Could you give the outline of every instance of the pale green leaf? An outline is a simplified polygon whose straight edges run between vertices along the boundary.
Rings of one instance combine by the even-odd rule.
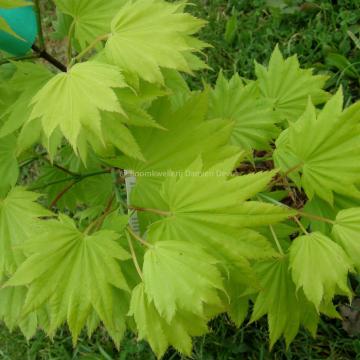
[[[311,69],[301,70],[297,57],[293,56],[285,60],[280,51],[277,45],[270,60],[268,69],[256,62],[256,67],[257,83],[264,98],[273,110],[278,121],[288,120],[292,122],[297,120],[299,116],[303,113],[306,107],[309,97],[311,97],[313,103],[317,105],[326,101],[329,95],[323,89],[324,85],[327,80],[327,76],[318,75],[314,75]]]
[[[118,9],[120,9],[127,0],[105,0],[107,1],[99,0],[54,0],[59,10],[65,14],[70,15],[72,18],[74,29],[74,37],[79,43],[81,48],[84,48],[95,40],[99,36],[106,34],[110,32],[110,25],[111,21]]]
[[[188,59],[188,54],[201,49],[206,45],[200,41],[194,41],[192,36],[202,28],[204,21],[197,19],[189,14],[183,13],[183,3],[170,3],[160,0],[136,0],[127,2],[116,15],[111,24],[111,35],[108,40],[105,48],[108,58],[126,72],[134,73],[147,81],[164,83],[164,79],[160,68],[169,68],[191,73],[194,66]]]
[[[37,230],[38,223],[37,218],[45,216],[51,216],[50,212],[35,202],[39,198],[39,194],[26,191],[22,188],[16,187],[10,191],[6,197],[0,199],[0,274],[5,273],[9,275],[13,273],[19,264],[23,261],[24,257],[23,253],[17,247],[28,239],[32,232]]]
[[[156,123],[163,128],[142,129],[138,128],[132,128],[132,132],[141,149],[146,161],[140,161],[124,156],[109,161],[112,165],[124,169],[133,170],[137,177],[137,184],[132,193],[135,202],[138,197],[150,207],[156,206],[159,199],[159,193],[161,185],[167,176],[173,171],[185,170],[199,155],[205,154],[204,158],[210,159],[206,162],[210,163],[229,150],[228,144],[231,131],[231,126],[224,120],[206,121],[208,98],[207,92],[192,95],[179,107],[175,110],[168,98],[162,98],[155,102],[149,111]],[[141,222],[144,227],[153,220],[153,216],[139,214]],[[230,147],[231,155],[234,155],[233,147]],[[234,150],[240,155],[239,148]]]
[[[0,128],[0,138],[6,136],[19,129],[23,124],[27,122],[30,117],[31,111],[30,103],[35,94],[50,80],[53,75],[44,65],[36,64],[28,62],[18,62],[20,61],[14,63],[16,67],[16,71],[10,80],[8,81],[7,86],[13,90],[17,95],[16,99],[11,104],[0,116],[0,118],[3,122],[3,124]]]
[[[336,217],[335,223],[333,227],[333,235],[338,243],[345,251],[354,263],[358,270],[360,270],[360,208],[350,208],[339,212]]]
[[[267,313],[270,335],[270,346],[272,347],[279,338],[284,334],[287,344],[292,342],[299,330],[300,325],[302,325],[311,331],[314,337],[319,318],[315,308],[304,296],[302,292],[297,293],[288,268],[289,264],[288,257],[278,259],[270,260],[256,264],[255,268],[259,275],[262,290],[257,297],[254,306],[251,321],[256,321]]]
[[[231,138],[231,142],[245,150],[250,151],[254,149],[259,150],[269,149],[271,141],[278,135],[279,130],[275,125],[276,119],[272,111],[261,97],[255,83],[251,83],[245,86],[237,74],[231,80],[227,81],[221,73],[217,81],[216,87],[211,93],[209,105],[209,119],[219,118],[224,119],[234,123]]]
[[[148,237],[155,240],[170,239],[201,243],[204,247],[211,247],[225,255],[230,253],[231,244],[236,244],[237,255],[244,256],[251,255],[251,249],[263,248],[265,257],[270,254],[274,254],[270,244],[261,236],[246,229],[267,224],[274,224],[292,215],[285,207],[276,206],[264,203],[247,200],[265,188],[272,179],[274,172],[252,174],[244,176],[229,177],[229,172],[217,172],[216,168],[204,172],[200,161],[198,169],[196,163],[180,175],[167,178],[162,187],[159,200],[152,204],[143,203],[140,199],[134,205],[145,208],[151,206],[169,213],[169,216],[151,225]],[[255,240],[252,244],[250,239]]]
[[[145,290],[149,300],[153,302],[160,315],[166,319],[169,324],[172,320],[176,313],[184,310],[199,316],[204,316],[204,304],[217,305],[221,306],[221,302],[217,291],[223,290],[223,285],[221,276],[219,270],[215,267],[216,259],[208,255],[204,250],[197,246],[188,242],[172,241],[159,241],[145,253],[143,269]]]
[[[329,302],[337,294],[343,294],[351,296],[351,291],[348,286],[347,281],[349,271],[353,270],[352,265],[348,257],[340,246],[329,238],[319,232],[315,232],[310,234],[299,237],[295,239],[290,248],[290,265],[293,279],[298,289],[302,288],[305,295],[318,309],[322,301]]]
[[[123,77],[116,67],[110,65],[93,62],[87,62],[74,65],[68,72],[59,74],[52,78],[34,97],[31,102],[34,106],[29,120],[41,118],[44,131],[49,138],[58,127],[65,137],[77,151],[80,141],[79,136],[82,129],[86,129],[98,137],[103,141],[103,136],[101,116],[101,111],[123,113],[123,110],[117,98],[113,88],[120,88],[126,86]]]
[[[10,186],[14,186],[16,184],[19,174],[19,166],[17,160],[16,154],[17,140],[15,135],[9,135],[0,139],[0,172],[1,176],[0,181],[0,189],[5,189]]]
[[[184,311],[176,315],[169,323],[160,316],[154,305],[148,298],[145,292],[143,282],[133,289],[129,315],[134,316],[138,332],[139,339],[144,339],[148,341],[151,347],[158,357],[162,357],[170,345],[183,354],[190,356],[192,351],[192,336],[201,336],[208,332],[207,321],[190,313]]]
[[[15,286],[28,285],[29,289],[24,306],[25,314],[37,309],[49,300],[51,311],[51,327],[54,331],[66,318],[72,333],[75,342],[91,311],[95,310],[103,322],[113,327],[113,314],[115,306],[112,292],[114,287],[128,291],[128,286],[120,267],[119,261],[127,260],[130,256],[116,241],[120,236],[112,231],[103,230],[90,235],[82,234],[70,219],[62,215],[59,220],[49,220],[42,224],[41,231],[22,245],[22,249],[29,256],[4,286]]]
[[[24,317],[22,315],[22,307],[23,307],[27,291],[26,287],[19,287],[15,288],[4,288],[0,289],[0,317],[10,331],[16,330],[15,329],[18,325],[25,337],[29,340],[36,332],[38,323],[36,313],[31,313]]]
[[[314,105],[309,103],[306,111],[297,122],[293,124],[284,132],[279,140],[274,156],[275,163],[283,172],[290,171],[289,175],[299,186],[303,187],[310,200],[315,194],[329,203],[333,203],[333,192],[347,194],[356,193],[355,183],[360,180],[360,164],[358,160],[360,153],[360,128],[356,124],[354,118],[347,116],[347,112],[342,113],[343,94],[340,89],[325,106],[323,110],[317,115]]]

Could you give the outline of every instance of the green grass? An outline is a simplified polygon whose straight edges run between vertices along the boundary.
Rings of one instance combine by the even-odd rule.
[[[311,5],[295,7],[296,3],[302,5],[305,1],[287,1],[295,6],[283,10],[266,6],[267,0],[197,0],[193,2],[198,6],[193,10],[197,15],[209,21],[208,26],[203,30],[202,38],[214,47],[207,51],[209,65],[215,71],[202,73],[204,77],[211,81],[215,80],[218,72],[221,68],[229,76],[235,72],[239,72],[243,77],[254,77],[254,60],[263,63],[267,62],[276,44],[278,44],[286,57],[297,53],[302,66],[312,67],[318,72],[327,72],[330,77],[328,84],[330,89],[342,84],[349,100],[360,99],[360,93],[359,83],[360,77],[360,50],[347,32],[353,33],[360,43],[360,2],[349,0],[332,1],[328,0],[313,1]],[[232,17],[237,26],[231,27]]]
[[[234,360],[242,359],[246,360],[271,359],[297,359],[301,360],[316,359],[331,359],[335,360],[360,359],[360,339],[349,338],[341,328],[340,321],[320,322],[318,335],[315,340],[307,332],[301,332],[294,343],[287,350],[283,342],[279,342],[271,353],[268,348],[267,338],[268,334],[265,320],[237,330],[224,316],[213,321],[211,325],[212,330],[208,335],[201,338],[195,339],[194,353],[192,359],[197,360]],[[90,341],[85,337],[80,337],[79,344],[73,349],[69,332],[65,329],[58,333],[53,342],[41,333],[27,344],[19,332],[10,333],[4,328],[0,328],[0,359],[17,360],[46,360],[50,359],[57,360],[77,359],[86,360],[94,359],[119,360],[148,360],[155,359],[148,346],[145,342],[137,342],[133,334],[128,333],[123,342],[120,351],[116,350],[107,335],[99,329]],[[169,350],[164,359],[189,359],[179,355],[175,351]]]
[[[332,90],[339,85],[343,85],[349,102],[360,98],[360,49],[356,44],[356,38],[360,40],[360,1],[351,0],[332,1],[328,0],[316,1],[304,6],[302,1],[286,1],[290,5],[282,9],[268,7],[265,0],[191,0],[196,6],[191,9],[197,15],[208,20],[210,24],[202,31],[202,38],[213,45],[206,53],[208,61],[213,70],[201,73],[204,79],[209,82],[215,81],[217,72],[221,69],[230,77],[235,71],[246,77],[254,77],[254,60],[265,64],[277,42],[286,56],[297,53],[302,64],[308,67],[314,67],[316,72],[325,72],[329,74],[328,89]],[[350,338],[342,328],[340,320],[324,320],[320,323],[318,336],[314,340],[307,332],[301,332],[288,350],[283,341],[278,342],[271,353],[268,350],[266,318],[255,324],[236,329],[224,316],[211,323],[212,332],[206,336],[195,340],[193,359],[200,360],[263,359],[360,359],[360,338]],[[81,336],[78,346],[73,349],[69,332],[65,329],[58,333],[53,342],[41,333],[27,343],[19,332],[10,333],[5,327],[0,327],[0,359],[18,360],[79,359],[132,359],[149,360],[154,358],[147,344],[143,342],[137,342],[133,334],[127,333],[120,352],[116,350],[105,332],[98,330],[91,340]],[[169,350],[164,359],[182,359],[176,352]],[[194,88],[201,83],[192,79]],[[47,13],[46,23],[52,21]],[[282,1],[271,0],[274,4]]]

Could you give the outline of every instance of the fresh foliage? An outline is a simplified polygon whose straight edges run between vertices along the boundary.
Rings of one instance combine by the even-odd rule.
[[[238,327],[242,325],[251,307],[251,322],[267,315],[272,347],[281,336],[290,344],[302,326],[315,335],[321,314],[337,318],[335,296],[353,297],[348,275],[359,270],[359,156],[360,118],[359,103],[344,108],[342,89],[332,95],[324,90],[326,77],[301,68],[296,57],[285,59],[276,46],[268,67],[255,63],[256,79],[246,79],[236,73],[229,81],[221,72],[215,85],[207,84],[199,91],[190,90],[184,75],[205,68],[201,51],[208,45],[194,37],[205,23],[186,12],[186,2],[170,3],[162,0],[86,1],[57,0],[59,21],[70,20],[67,27],[67,72],[44,64],[19,59],[3,66],[8,70],[1,73],[0,156],[0,264],[1,286],[0,315],[10,329],[18,325],[28,339],[40,328],[52,337],[66,321],[75,344],[85,327],[89,336],[101,325],[119,347],[127,327],[134,330],[140,339],[145,339],[159,358],[171,346],[188,356],[192,351],[192,338],[209,332],[208,322],[225,312]]]

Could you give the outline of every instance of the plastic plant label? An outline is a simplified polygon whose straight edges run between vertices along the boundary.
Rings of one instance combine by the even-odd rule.
[[[14,56],[23,56],[28,52],[35,41],[38,31],[35,11],[32,5],[27,7],[23,7],[8,9],[0,8],[0,18],[6,21],[7,24],[10,28],[17,36],[11,35],[10,33],[0,30],[0,50],[1,50]]]

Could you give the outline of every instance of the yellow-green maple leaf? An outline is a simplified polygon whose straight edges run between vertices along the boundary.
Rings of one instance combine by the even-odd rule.
[[[49,138],[58,127],[65,137],[76,150],[79,144],[79,136],[82,130],[88,130],[101,139],[103,136],[101,111],[120,113],[124,112],[115,93],[113,88],[121,88],[127,86],[122,76],[117,67],[106,64],[94,62],[87,62],[74,65],[67,73],[56,74],[32,99],[33,109],[30,117],[30,121],[40,117],[45,134]]]
[[[207,45],[191,36],[201,29],[205,22],[183,12],[184,2],[172,4],[161,0],[138,0],[127,2],[120,10],[113,20],[111,26],[111,34],[105,47],[107,56],[111,61],[119,66],[122,70],[133,73],[150,82],[165,82],[160,67],[175,69],[190,73],[193,68],[193,52],[201,50]],[[199,67],[198,61],[195,67]]]
[[[81,48],[84,48],[95,40],[96,37],[110,32],[110,24],[115,12],[127,1],[125,0],[56,0],[55,2],[59,10],[73,18],[74,34],[79,43]]]

